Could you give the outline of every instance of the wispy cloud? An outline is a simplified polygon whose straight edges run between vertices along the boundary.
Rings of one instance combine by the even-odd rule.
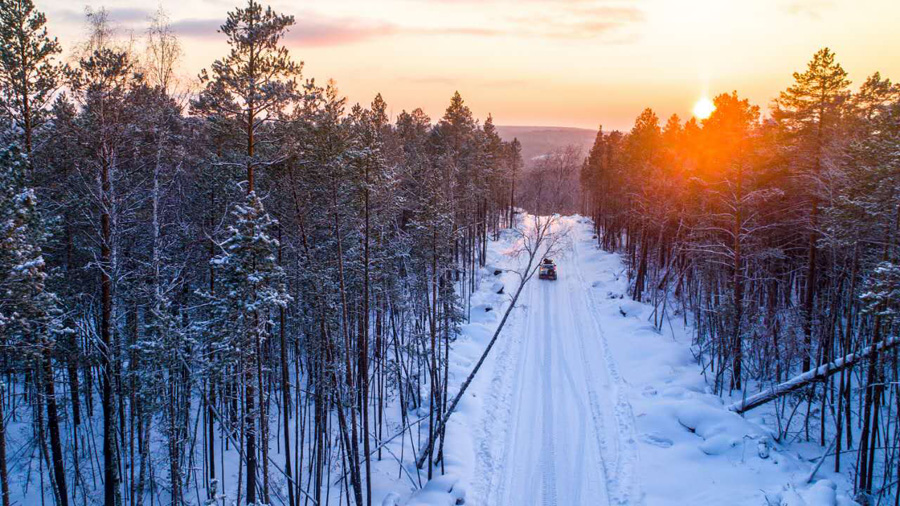
[[[222,20],[212,19],[193,19],[189,18],[171,22],[171,28],[179,35],[189,37],[203,38],[210,37],[215,37],[219,28],[222,24]]]
[[[570,38],[574,39],[605,38],[615,34],[620,36],[620,40],[630,40],[621,37],[628,28],[642,23],[645,18],[644,11],[632,6],[597,6],[592,1],[590,6],[571,5],[552,16],[523,15],[512,19],[518,26],[532,36],[541,36],[553,38]]]
[[[290,28],[286,40],[288,44],[298,46],[335,46],[353,44],[384,37],[405,36],[508,37],[537,37],[561,39],[583,39],[596,38],[608,42],[627,41],[626,28],[644,21],[644,11],[630,5],[599,3],[594,0],[527,0],[529,7],[518,14],[489,20],[491,25],[419,24],[400,24],[380,19],[350,16],[330,16],[320,12],[308,10],[295,14],[296,24]],[[225,19],[215,18],[183,18],[172,20],[172,29],[182,37],[197,39],[215,39],[222,36],[217,32]],[[153,11],[141,8],[114,8],[106,10],[110,20],[127,28],[139,28],[152,17]],[[72,24],[85,22],[85,12],[67,9],[53,13],[56,18]],[[475,0],[423,0],[450,3],[472,2]],[[554,6],[551,11],[546,8],[548,3]],[[510,0],[492,0],[499,2]]]
[[[524,79],[497,79],[472,76],[456,76],[452,77],[446,76],[410,76],[408,77],[397,77],[396,80],[406,82],[425,85],[454,86],[461,84],[495,87],[509,87],[513,86],[520,87],[533,85],[532,81]]]
[[[352,17],[330,17],[311,12],[306,12],[296,16],[297,24],[291,28],[287,38],[287,42],[298,45],[313,46],[326,46],[347,44],[359,42],[396,33],[398,28],[394,25],[383,21]]]
[[[296,24],[291,27],[286,37],[286,42],[292,45],[307,46],[333,46],[357,43],[376,38],[401,35],[422,35],[495,36],[506,33],[500,30],[489,28],[458,26],[447,26],[430,28],[424,27],[409,27],[383,21],[356,17],[329,17],[316,13],[306,12],[296,16]],[[216,19],[184,19],[172,23],[172,28],[181,36],[196,38],[219,38],[218,29],[223,21]]]
[[[388,23],[358,18],[347,18],[327,17],[314,13],[304,13],[296,17],[296,24],[291,27],[286,37],[286,42],[292,45],[311,46],[327,46],[348,44],[397,33],[397,27]],[[223,20],[217,19],[183,19],[172,23],[173,30],[181,36],[202,39],[212,39],[222,37],[218,32]]]
[[[782,9],[789,14],[804,16],[814,19],[821,19],[823,12],[834,6],[832,0],[791,0],[782,6]]]

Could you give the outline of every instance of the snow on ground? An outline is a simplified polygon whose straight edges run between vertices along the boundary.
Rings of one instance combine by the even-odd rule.
[[[659,334],[648,320],[653,307],[630,300],[626,295],[627,281],[621,257],[598,249],[588,220],[576,216],[561,219],[560,229],[570,228],[571,246],[558,261],[559,281],[531,280],[481,372],[449,423],[445,466],[448,474],[410,497],[407,504],[455,504],[462,496],[469,505],[688,504],[758,504],[810,505],[853,504],[845,495],[850,483],[822,466],[810,484],[806,482],[823,449],[815,445],[776,443],[763,415],[746,419],[724,408],[729,400],[712,395],[690,350],[691,332],[674,319]],[[472,316],[452,354],[451,393],[465,377],[488,342],[516,284],[515,273],[493,275],[496,270],[513,268],[516,261],[503,255],[511,249],[512,235],[506,235],[491,246],[481,290],[474,295]],[[497,294],[499,283],[504,285],[504,294]]]

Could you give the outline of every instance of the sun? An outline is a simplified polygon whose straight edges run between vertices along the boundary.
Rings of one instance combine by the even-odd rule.
[[[705,97],[701,97],[695,104],[692,111],[694,116],[698,119],[702,120],[708,118],[713,112],[716,108],[712,101]]]

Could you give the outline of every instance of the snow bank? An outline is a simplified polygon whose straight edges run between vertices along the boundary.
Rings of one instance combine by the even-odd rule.
[[[459,484],[459,477],[452,474],[448,474],[430,480],[422,489],[414,493],[410,499],[405,503],[408,506],[452,506],[465,504],[465,490]],[[382,506],[392,506],[397,503],[390,503]]]
[[[817,505],[854,504],[847,496],[849,485],[844,477],[821,469],[817,475],[820,479],[811,485],[804,483],[822,450],[816,445],[817,452],[801,456],[798,447],[775,442],[773,429],[765,425],[765,418],[747,419],[728,410],[723,399],[711,393],[701,371],[690,350],[691,333],[676,316],[658,332],[652,323],[652,306],[629,300],[623,262],[619,256],[599,250],[586,225],[582,224],[578,238],[584,273],[601,325],[628,386],[628,395],[635,417],[639,443],[640,465],[638,470],[646,504],[717,504],[739,505],[780,504]]]

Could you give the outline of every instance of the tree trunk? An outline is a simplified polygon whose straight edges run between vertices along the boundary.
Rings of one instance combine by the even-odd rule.
[[[743,308],[743,295],[744,287],[742,273],[742,264],[740,235],[741,224],[740,211],[738,211],[735,219],[734,258],[733,274],[734,296],[734,313],[732,325],[732,341],[733,345],[732,354],[732,388],[739,390],[742,388],[742,354],[743,344],[741,331]]]
[[[364,214],[365,214],[364,245],[363,309],[361,330],[357,347],[358,359],[360,391],[360,412],[362,419],[362,431],[366,478],[366,504],[370,506],[372,502],[370,446],[368,401],[369,397],[368,346],[369,341],[370,307],[370,218],[369,191],[369,167],[368,162],[365,167]]]
[[[52,466],[59,498],[59,506],[68,506],[68,494],[60,434],[59,419],[53,374],[49,346],[45,344],[42,359],[44,374],[44,394],[46,398],[47,414],[47,425],[50,438]]]
[[[834,361],[823,365],[813,370],[803,373],[768,390],[746,398],[729,406],[729,410],[739,413],[743,413],[817,381],[821,381],[834,374],[854,365],[864,359],[869,358],[878,353],[892,348],[900,344],[900,338],[893,338],[864,348],[857,353],[852,353]]]
[[[0,383],[0,495],[2,495],[2,506],[10,506],[10,494],[8,474],[6,450],[6,430],[5,405],[5,400],[4,396],[6,385]]]
[[[295,506],[294,491],[294,485],[292,475],[291,452],[289,422],[289,407],[291,403],[285,331],[285,311],[282,306],[279,310],[280,344],[280,360],[282,389],[284,445],[285,449],[285,472],[287,480],[288,498],[288,506]],[[281,252],[279,248],[279,257]]]
[[[104,475],[104,506],[119,506],[120,502],[118,487],[118,477],[114,420],[115,410],[113,395],[113,366],[111,358],[113,351],[111,329],[112,308],[111,277],[110,272],[112,268],[111,231],[111,219],[109,211],[111,207],[110,193],[111,189],[109,161],[105,159],[102,163],[101,180],[102,203],[101,218],[101,326],[101,346],[100,360],[102,379],[102,399]]]
[[[255,408],[253,368],[253,363],[244,365],[245,369],[244,373],[245,385],[245,400],[246,404],[243,423],[246,443],[245,451],[247,467],[247,476],[246,499],[248,505],[256,503],[256,472],[257,470],[255,422]]]

